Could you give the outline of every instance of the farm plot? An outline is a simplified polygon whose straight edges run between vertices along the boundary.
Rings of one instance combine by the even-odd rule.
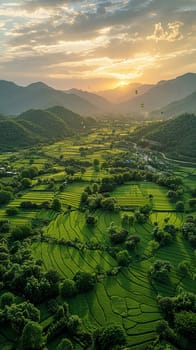
[[[154,210],[163,211],[167,211],[174,210],[174,206],[167,197],[167,190],[162,187],[150,182],[130,182],[130,183],[118,187],[112,194],[116,199],[118,203],[121,207],[133,208],[142,206],[146,204],[151,204],[153,209]],[[152,199],[149,198],[150,195],[152,195]]]
[[[0,209],[0,220],[8,220],[12,227],[13,226],[18,226],[25,225],[31,222],[32,220],[32,219],[36,217],[37,213],[35,210],[20,210],[16,216],[11,217],[7,215],[5,209]]]
[[[73,141],[69,140],[64,141],[66,142],[59,142],[49,146],[44,147],[43,149],[45,154],[50,157],[59,158],[60,155],[62,155],[64,159],[69,158],[73,158],[75,159],[79,157],[80,155],[80,154],[79,150],[80,146],[73,146]]]
[[[139,185],[139,187],[143,195],[147,198],[149,198],[149,195],[152,195],[152,201],[151,203],[153,207],[153,210],[165,211],[170,210],[174,210],[174,206],[169,200],[167,196],[167,190],[164,188],[156,184],[149,182],[141,182]]]
[[[53,243],[43,242],[41,243],[33,243],[32,248],[33,255],[37,259],[41,259],[46,270],[50,269],[54,269],[58,272],[61,277],[68,278],[72,278],[75,273],[79,270],[93,272],[97,267],[101,266],[103,271],[107,271],[111,269],[117,265],[116,262],[107,252],[86,250],[85,251],[76,249],[77,248],[67,247],[59,244]]]
[[[155,328],[157,323],[161,318],[154,293],[149,284],[147,274],[143,269],[132,266],[128,269],[114,277],[108,277],[97,283],[95,290],[84,295],[79,295],[69,301],[71,313],[77,313],[83,320],[87,327],[91,327],[102,326],[108,323],[117,323],[122,325],[126,331],[128,343],[128,348],[133,349],[141,343],[146,343],[155,338]],[[79,270],[92,272],[101,264],[103,270],[107,271],[117,264],[106,252],[88,251],[82,252],[75,249],[44,242],[42,243],[34,243],[32,247],[35,258],[42,259],[45,269],[56,269],[62,278],[72,278],[75,273]]]
[[[62,171],[58,171],[60,172],[50,174],[42,175],[40,177],[41,180],[46,180],[53,179],[53,180],[58,182],[59,181],[63,181],[65,178],[65,172],[64,170]]]
[[[21,197],[15,199],[11,202],[9,203],[8,207],[19,207],[21,203],[21,202],[26,201],[30,201],[33,203],[40,204],[45,201],[50,201],[53,199],[54,195],[54,193],[53,192],[45,191],[33,191],[33,190],[26,193]]]
[[[138,184],[133,183],[129,183],[131,184],[128,184],[120,186],[112,192],[112,196],[117,199],[118,204],[122,207],[128,207],[133,208],[142,206],[148,203],[148,199],[142,192]]]
[[[108,213],[106,214],[101,211],[96,211],[95,215],[98,221],[94,227],[90,226],[85,223],[85,214],[77,211],[72,211],[72,212],[59,215],[56,219],[52,221],[46,229],[44,233],[48,236],[54,237],[58,239],[62,239],[69,240],[73,241],[78,239],[83,242],[87,242],[89,241],[102,243],[110,241],[107,233],[107,229],[112,221],[118,226],[120,222],[120,217],[118,213],[114,213],[110,215]]]
[[[89,293],[84,296],[79,296],[72,300],[70,300],[70,309],[73,313],[77,312],[83,319],[87,326],[88,326],[90,322],[96,326],[103,326],[104,324],[111,323],[121,324],[127,333],[128,349],[134,349],[142,343],[146,343],[155,338],[155,329],[157,323],[161,318],[155,297],[150,287],[146,276],[132,268],[125,273],[120,273],[116,278],[109,277],[101,282],[98,283],[94,292]]]
[[[94,181],[94,182],[98,181],[104,177],[109,177],[108,173],[104,170],[100,169],[99,171],[95,171],[94,168],[90,167],[90,169],[89,167],[83,175],[82,174],[82,179],[85,181]]]
[[[63,206],[67,206],[70,205],[75,208],[78,208],[80,204],[80,200],[81,194],[86,186],[87,186],[87,184],[83,182],[79,183],[77,183],[69,184],[65,185],[65,187],[58,197],[62,203]]]

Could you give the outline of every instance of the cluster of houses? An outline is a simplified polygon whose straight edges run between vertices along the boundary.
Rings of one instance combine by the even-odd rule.
[[[17,175],[17,172],[13,171],[10,170],[10,166],[7,166],[7,168],[5,167],[0,167],[0,176],[2,177],[13,176]]]

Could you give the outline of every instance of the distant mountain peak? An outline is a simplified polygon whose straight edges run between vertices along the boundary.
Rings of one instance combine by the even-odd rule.
[[[188,72],[184,74],[177,77],[176,79],[179,78],[189,77],[193,77],[196,76],[196,73],[190,72]]]
[[[35,82],[30,84],[30,85],[27,86],[27,88],[36,88],[34,89],[41,88],[48,88],[53,89],[46,84],[40,81],[39,82]]]
[[[0,80],[0,87],[7,87],[5,88],[10,87],[20,87],[17,85],[13,82],[12,81]]]

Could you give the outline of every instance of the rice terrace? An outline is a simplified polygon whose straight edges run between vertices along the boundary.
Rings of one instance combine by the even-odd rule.
[[[195,187],[196,171],[193,166],[186,166],[166,160],[155,150],[138,146],[133,141],[138,125],[113,122],[99,122],[91,131],[53,143],[39,145],[15,151],[2,153],[0,161],[1,175],[0,209],[1,253],[1,313],[0,346],[2,350],[20,349],[29,330],[23,331],[21,340],[21,330],[28,325],[37,324],[36,342],[41,328],[42,344],[50,350],[56,349],[65,336],[71,342],[74,349],[154,349],[179,348],[179,338],[183,345],[182,349],[191,349],[195,336],[186,337],[188,333],[178,336],[167,322],[176,311],[193,313],[193,303],[195,288],[195,262],[194,258],[195,238]]]

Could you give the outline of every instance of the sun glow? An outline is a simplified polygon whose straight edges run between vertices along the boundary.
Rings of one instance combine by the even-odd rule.
[[[123,81],[119,81],[119,84],[118,82],[117,87],[124,87],[130,84],[129,83],[128,81],[122,80]]]

